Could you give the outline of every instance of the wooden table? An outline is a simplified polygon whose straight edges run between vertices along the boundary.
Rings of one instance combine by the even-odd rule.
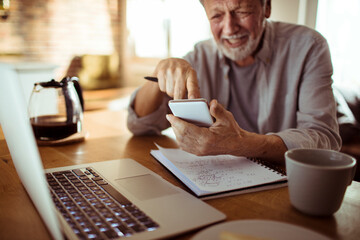
[[[151,136],[133,137],[126,128],[126,110],[116,111],[100,111],[86,112],[84,119],[84,125],[90,134],[84,142],[61,146],[45,147],[39,147],[45,169],[49,168],[122,158],[132,158],[161,176],[173,184],[186,189],[180,182],[149,155],[150,149],[155,149],[153,141],[165,147],[176,147],[175,141],[167,136]],[[273,190],[208,200],[206,202],[227,215],[227,221],[243,219],[265,219],[285,222],[311,229],[335,239],[360,239],[360,182],[354,182],[347,190],[343,203],[339,211],[332,216],[323,218],[306,216],[297,211],[290,205],[287,187]],[[0,239],[51,239],[41,219],[21,184],[15,170],[5,141],[0,130]],[[175,239],[188,239],[198,231],[180,235]]]

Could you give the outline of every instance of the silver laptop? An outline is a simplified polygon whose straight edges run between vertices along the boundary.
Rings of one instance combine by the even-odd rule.
[[[119,238],[134,239],[156,239],[170,237],[211,224],[224,220],[227,216],[181,189],[172,185],[153,172],[131,159],[121,159],[54,169],[44,170],[28,117],[26,103],[21,90],[19,81],[16,74],[9,65],[0,64],[0,121],[16,170],[23,184],[47,227],[54,239],[63,239],[66,235],[67,239],[115,239]]]

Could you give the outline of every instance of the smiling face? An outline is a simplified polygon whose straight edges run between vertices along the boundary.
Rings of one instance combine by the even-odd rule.
[[[229,58],[235,61],[241,65],[242,62],[246,62],[250,59],[254,59],[252,55],[256,49],[260,41],[265,27],[266,19],[270,14],[270,5],[265,3],[265,6],[262,5],[260,0],[204,0],[204,7],[209,20],[213,36],[220,50]]]

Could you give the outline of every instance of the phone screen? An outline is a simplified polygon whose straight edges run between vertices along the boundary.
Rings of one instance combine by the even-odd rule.
[[[206,99],[200,98],[202,99],[192,99],[170,100],[169,102],[169,106],[174,116],[178,117],[186,121],[202,127],[209,127],[213,124],[213,120],[211,115],[209,109]]]

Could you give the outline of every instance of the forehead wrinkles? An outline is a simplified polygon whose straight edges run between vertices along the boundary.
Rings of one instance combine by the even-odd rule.
[[[214,0],[208,0],[205,2],[209,3],[205,6],[211,11],[222,11],[226,10],[231,11],[239,9],[251,9],[255,8],[255,5],[253,1],[232,1]]]

